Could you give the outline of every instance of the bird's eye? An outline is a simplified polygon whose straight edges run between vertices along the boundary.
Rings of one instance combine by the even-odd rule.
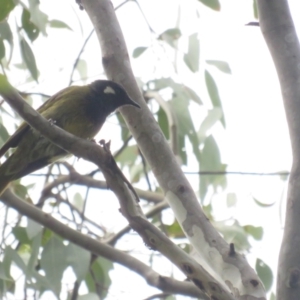
[[[106,94],[116,94],[115,90],[111,87],[110,86],[106,86],[106,88],[102,91]]]

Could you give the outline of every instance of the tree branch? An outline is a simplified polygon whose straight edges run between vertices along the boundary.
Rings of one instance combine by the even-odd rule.
[[[291,141],[293,160],[292,168],[289,180],[287,204],[284,234],[279,257],[277,291],[277,298],[293,300],[299,299],[300,289],[300,258],[299,254],[300,244],[299,230],[300,226],[300,141],[299,137],[300,135],[300,91],[299,87],[300,77],[300,49],[299,42],[288,5],[288,1],[284,0],[258,0],[259,24],[274,62],[280,82],[283,99]]]

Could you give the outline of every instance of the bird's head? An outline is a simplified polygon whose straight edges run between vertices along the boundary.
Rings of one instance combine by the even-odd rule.
[[[93,94],[102,102],[101,104],[110,112],[112,112],[118,108],[125,105],[131,105],[140,108],[140,106],[128,96],[127,92],[125,91],[123,87],[116,83],[112,81],[104,80],[97,80],[90,84],[90,87]]]

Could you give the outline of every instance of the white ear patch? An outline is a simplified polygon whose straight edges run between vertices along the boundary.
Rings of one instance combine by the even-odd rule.
[[[116,94],[115,90],[111,87],[109,86],[108,86],[103,90],[105,94]]]

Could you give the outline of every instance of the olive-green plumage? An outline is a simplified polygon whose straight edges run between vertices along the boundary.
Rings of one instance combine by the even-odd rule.
[[[63,129],[79,137],[86,139],[92,139],[100,130],[107,116],[119,107],[125,105],[131,105],[139,107],[127,94],[125,90],[115,82],[104,80],[98,80],[86,86],[74,86],[66,88],[49,98],[37,111],[48,120],[50,120]],[[11,137],[7,141],[0,150],[0,157],[4,155],[9,148],[17,148],[14,152],[0,167],[0,195],[10,182],[46,166],[55,161],[68,155],[64,150],[53,144],[34,129],[30,127],[27,123],[23,123]]]

